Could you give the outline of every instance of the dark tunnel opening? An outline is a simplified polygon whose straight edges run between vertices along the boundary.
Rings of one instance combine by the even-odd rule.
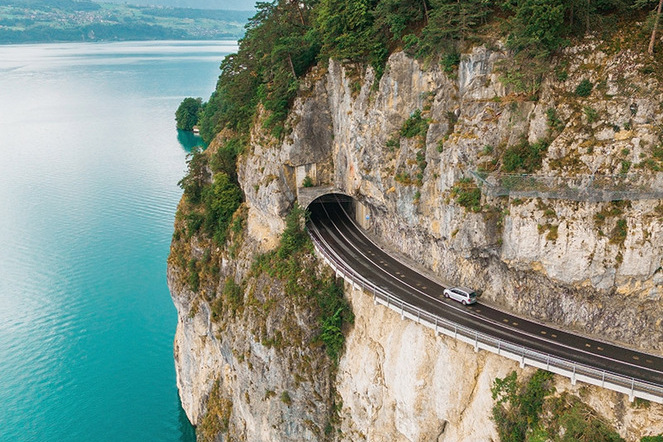
[[[332,193],[323,195],[317,198],[309,204],[308,209],[310,222],[314,223],[319,219],[329,217],[329,214],[339,212],[339,211],[344,212],[351,218],[355,216],[355,202],[352,197],[338,193]]]

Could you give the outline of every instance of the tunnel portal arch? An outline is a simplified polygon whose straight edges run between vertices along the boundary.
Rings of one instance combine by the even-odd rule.
[[[300,196],[300,206],[308,210],[315,210],[317,205],[338,205],[342,206],[344,210],[348,212],[363,229],[368,229],[370,225],[371,217],[370,209],[353,197],[337,189],[325,189],[324,191],[318,192],[311,198],[307,199],[308,203],[301,201],[301,193]]]

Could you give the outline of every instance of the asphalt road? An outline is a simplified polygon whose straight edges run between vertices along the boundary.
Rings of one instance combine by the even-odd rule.
[[[315,203],[308,206],[311,213],[309,231],[334,252],[338,258],[374,284],[412,305],[443,318],[510,343],[599,369],[663,386],[663,358],[591,339],[587,337],[553,328],[496,310],[480,302],[466,307],[457,302],[443,297],[443,287],[392,257],[372,242],[348,216],[339,203]]]

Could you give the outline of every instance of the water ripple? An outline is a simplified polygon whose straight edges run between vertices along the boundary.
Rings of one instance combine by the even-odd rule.
[[[185,153],[178,144],[172,113],[183,96],[207,96],[214,86],[220,57],[214,63],[206,61],[217,49],[202,43],[194,53],[188,45],[122,43],[117,45],[27,45],[19,47],[0,47],[0,98],[15,105],[0,107],[0,250],[0,401],[0,440],[50,442],[89,439],[90,435],[101,441],[193,441],[191,427],[185,423],[177,396],[172,356],[172,342],[176,317],[166,286],[165,267],[175,210],[182,191],[176,185],[185,170]],[[157,55],[144,58],[145,50]]]

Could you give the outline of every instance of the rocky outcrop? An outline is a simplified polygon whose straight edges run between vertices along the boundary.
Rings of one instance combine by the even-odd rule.
[[[195,238],[175,240],[173,253],[185,256],[169,261],[169,284],[179,315],[175,352],[180,396],[191,422],[201,427],[215,393],[228,402],[219,429],[232,440],[352,440],[391,441],[496,440],[490,391],[492,380],[518,368],[508,361],[473,349],[401,319],[358,292],[348,292],[357,320],[347,336],[346,349],[336,373],[321,349],[311,345],[311,308],[293,301],[278,278],[251,273],[256,256],[276,247],[286,214],[294,202],[305,174],[317,185],[334,187],[362,202],[371,213],[369,229],[388,246],[415,260],[441,280],[480,288],[484,301],[563,327],[570,327],[659,353],[663,352],[663,269],[663,206],[660,201],[644,200],[621,203],[482,196],[476,209],[459,204],[455,187],[474,170],[499,167],[506,149],[519,143],[545,140],[549,145],[537,174],[544,177],[613,174],[629,167],[648,183],[656,181],[654,150],[660,143],[662,93],[656,78],[639,73],[636,57],[627,51],[608,54],[594,44],[568,49],[562,60],[542,85],[537,102],[517,94],[501,83],[495,66],[509,56],[499,48],[478,47],[462,57],[456,74],[449,76],[436,66],[425,67],[402,52],[392,55],[375,91],[373,72],[331,61],[327,69],[317,68],[305,80],[289,120],[290,134],[280,143],[261,132],[259,123],[252,134],[250,150],[240,158],[239,176],[246,200],[241,240],[231,239],[226,251]],[[582,397],[629,440],[663,431],[663,408],[653,404],[645,410],[631,406],[621,395],[556,379],[557,389]],[[220,271],[204,278],[199,292],[188,289],[185,265],[190,256],[201,260],[208,248]],[[400,136],[401,129],[417,109],[429,125],[424,138]],[[241,288],[242,307],[218,307],[229,278]],[[573,90],[585,78],[595,85],[590,97],[577,97]],[[277,331],[296,330],[287,346],[274,346]],[[325,271],[312,261],[317,274]]]

